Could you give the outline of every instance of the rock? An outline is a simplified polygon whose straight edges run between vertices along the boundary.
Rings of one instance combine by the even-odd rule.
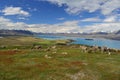
[[[46,54],[44,57],[48,59],[49,59],[53,58],[51,57]]]
[[[36,45],[31,48],[33,49],[39,49],[43,48],[39,45]]]
[[[108,55],[111,55],[111,52],[108,52]]]
[[[8,48],[6,46],[2,45],[1,44],[0,48]]]
[[[62,52],[61,54],[65,55],[69,54],[67,52]]]
[[[45,48],[45,51],[51,51],[50,47],[49,46],[46,50]]]
[[[53,46],[50,48],[55,49],[56,49],[56,46]]]
[[[12,50],[15,52],[19,52],[21,51],[17,49],[19,48],[16,48]]]
[[[52,53],[54,54],[58,53],[56,52],[56,51]]]

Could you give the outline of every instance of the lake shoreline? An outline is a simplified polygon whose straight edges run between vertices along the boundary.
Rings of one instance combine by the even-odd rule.
[[[120,35],[109,34],[105,35],[107,34],[100,34],[102,35],[98,34],[72,34],[62,33],[64,34],[60,33],[54,33],[56,34],[50,33],[51,34],[47,33],[49,34],[45,33],[46,34],[42,33],[44,34],[36,34],[39,35],[49,35],[62,36],[70,37],[74,37],[87,38],[100,38],[107,39],[120,41]]]
[[[97,38],[98,37],[95,38],[91,37],[93,38],[89,37],[84,37],[74,36],[74,38],[71,34],[70,36],[64,35],[66,36],[60,35],[55,35],[49,34],[51,35],[47,34],[49,35],[45,34],[46,35],[43,34],[41,35],[35,35],[35,37],[40,38],[51,40],[58,40],[62,39],[60,40],[68,39],[72,40],[72,44],[82,44],[92,46],[96,45],[101,47],[104,46],[108,47],[109,48],[114,48],[112,49],[116,48],[114,49],[120,49],[119,40],[113,40],[112,38],[112,40],[105,38],[99,38],[101,37]],[[85,40],[87,39],[93,39],[91,40]]]

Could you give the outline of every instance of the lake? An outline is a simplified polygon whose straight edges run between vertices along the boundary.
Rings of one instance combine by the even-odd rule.
[[[109,48],[111,48],[120,49],[120,41],[114,40],[105,39],[101,38],[95,38],[92,40],[86,40],[85,38],[77,37],[73,37],[63,36],[49,35],[38,35],[35,37],[46,39],[53,40],[62,39],[60,40],[65,39],[71,39],[76,41],[71,43],[76,44],[80,44],[93,46],[97,45],[98,46],[105,46]]]

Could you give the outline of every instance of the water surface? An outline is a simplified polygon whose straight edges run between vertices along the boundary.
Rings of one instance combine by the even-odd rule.
[[[120,49],[120,41],[114,40],[105,39],[99,38],[95,38],[92,40],[87,40],[84,38],[78,37],[74,37],[62,36],[48,35],[38,35],[35,37],[42,38],[51,40],[62,39],[71,39],[76,41],[72,43],[75,44],[80,44],[93,46],[97,45],[98,46],[105,46],[111,48]]]

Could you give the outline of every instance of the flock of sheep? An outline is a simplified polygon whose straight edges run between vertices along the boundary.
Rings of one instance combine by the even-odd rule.
[[[71,48],[78,48],[84,53],[97,53],[95,52],[103,53],[107,53],[109,55],[117,53],[120,53],[120,50],[108,48],[103,46],[104,47],[95,46],[91,46],[79,45],[79,47],[74,45],[75,46],[71,46]],[[57,46],[54,45],[54,46],[49,47],[44,50],[45,51],[49,51],[53,50],[52,54],[53,52],[53,54],[57,53]],[[32,49],[42,49],[42,46],[38,45],[36,45],[31,48]],[[65,55],[69,54],[67,52],[62,52],[61,54]],[[45,58],[52,58],[47,55],[45,55]]]

